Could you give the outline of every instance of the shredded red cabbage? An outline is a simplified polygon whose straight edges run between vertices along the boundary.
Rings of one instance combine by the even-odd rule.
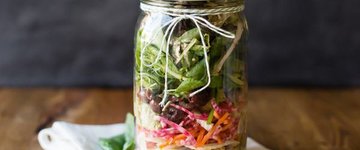
[[[185,135],[187,137],[187,141],[188,139],[190,143],[195,144],[196,142],[196,141],[192,134],[186,130],[186,129],[181,126],[180,126],[177,124],[163,117],[160,117],[160,121],[164,122],[165,123],[174,128]]]
[[[190,119],[194,120],[196,119],[207,120],[208,116],[207,118],[207,115],[199,114],[192,113],[192,112],[181,106],[175,104],[171,104],[169,105],[183,111],[188,114]]]

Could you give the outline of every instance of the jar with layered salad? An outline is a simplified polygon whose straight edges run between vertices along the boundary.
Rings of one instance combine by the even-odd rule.
[[[248,29],[246,20],[243,13],[244,5],[243,0],[142,0],[140,6],[141,12],[136,29],[135,40],[134,95],[134,111],[136,119],[136,148],[140,150],[165,149],[178,150],[196,149],[211,150],[237,150],[245,149],[246,141],[246,99],[247,91],[246,68],[246,48]]]

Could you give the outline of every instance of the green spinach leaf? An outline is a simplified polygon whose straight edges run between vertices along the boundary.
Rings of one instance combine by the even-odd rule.
[[[205,85],[207,83],[203,80],[197,80],[190,78],[186,80],[185,80],[176,88],[175,92],[178,93],[182,93],[186,94],[191,91]]]
[[[200,35],[199,36],[199,32],[197,28],[192,28],[194,29],[191,29],[182,34],[178,39],[179,40],[184,43],[188,43],[189,42],[193,39],[199,39]]]
[[[199,80],[199,79],[203,78],[206,73],[205,71],[206,69],[205,63],[205,59],[203,59],[199,62],[186,73],[186,77],[191,78],[193,78]]]

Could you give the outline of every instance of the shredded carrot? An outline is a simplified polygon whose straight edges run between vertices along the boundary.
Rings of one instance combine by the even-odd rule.
[[[214,117],[217,119],[221,118],[220,117],[220,115],[216,112],[218,111],[214,111]]]
[[[186,135],[184,134],[180,134],[174,137],[174,141],[184,139],[186,138]]]
[[[171,140],[168,141],[159,145],[159,148],[162,149],[170,144]]]
[[[182,134],[178,134],[180,135],[177,135],[173,138],[172,138],[166,142],[168,144],[165,146],[170,145],[174,143],[177,141],[181,140],[186,139],[186,135]]]
[[[204,137],[199,145],[199,146],[203,146],[210,138],[217,128],[226,120],[229,115],[229,114],[227,111],[217,122]]]
[[[189,131],[190,134],[194,137],[196,137],[196,133],[199,131],[196,129],[194,130]]]
[[[224,131],[228,129],[232,126],[232,124],[228,124],[222,128],[221,131]]]
[[[229,124],[229,119],[226,119],[224,122],[225,125]]]
[[[202,128],[201,129],[201,130],[197,138],[196,146],[198,146],[203,138],[204,135],[206,130]]]
[[[218,136],[214,136],[213,139],[214,139],[219,143],[217,144],[222,144],[223,142]]]

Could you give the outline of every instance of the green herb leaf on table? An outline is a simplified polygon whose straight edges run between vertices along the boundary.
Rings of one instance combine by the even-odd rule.
[[[123,150],[124,145],[126,142],[125,136],[123,133],[122,135],[116,136],[109,139],[100,139],[99,143],[100,145],[103,150]]]
[[[133,115],[129,113],[128,113],[126,117],[126,121],[125,122],[127,126],[127,131],[125,133],[125,137],[126,141],[124,145],[123,150],[131,150],[135,149],[135,119]]]
[[[99,144],[102,149],[105,150],[135,150],[135,122],[134,117],[132,114],[128,113],[126,117],[126,122],[125,120],[126,126],[125,134],[124,132],[123,134],[110,138],[103,138],[99,140]]]

